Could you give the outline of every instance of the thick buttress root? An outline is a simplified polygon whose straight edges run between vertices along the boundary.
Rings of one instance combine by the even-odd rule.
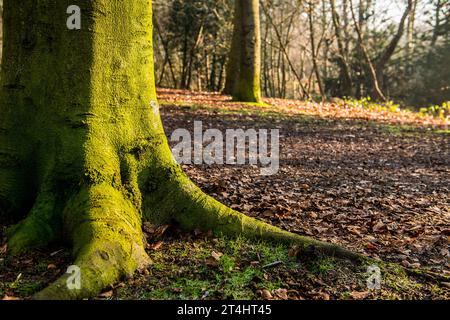
[[[8,230],[7,234],[9,239],[8,243],[8,247],[10,254],[15,255],[32,248],[41,247],[46,245],[54,240],[57,235],[57,225],[59,220],[55,214],[56,197],[54,193],[43,192],[36,198],[36,203],[27,217],[18,224]]]
[[[141,221],[139,213],[131,203],[117,190],[108,184],[101,184],[84,188],[75,196],[69,200],[63,214],[64,224],[63,230],[69,235],[69,240],[73,246],[73,254],[76,258],[73,264],[79,271],[80,286],[78,288],[72,274],[66,274],[33,297],[37,299],[80,299],[95,296],[104,288],[115,283],[122,277],[131,276],[136,270],[147,266],[150,260],[145,252],[143,236],[141,230]],[[9,242],[13,244],[24,236],[22,231],[28,224],[26,219],[17,229],[18,234],[12,236]],[[29,242],[18,242],[22,245],[29,245]],[[27,248],[21,246],[21,251]]]
[[[348,250],[340,246],[329,243],[318,241],[311,238],[298,235],[286,231],[259,220],[255,219],[233,210],[217,201],[211,197],[198,191],[198,197],[191,202],[191,208],[193,214],[187,219],[182,215],[178,216],[178,220],[185,229],[192,230],[196,229],[211,230],[217,234],[221,234],[232,237],[243,236],[251,239],[262,240],[297,246],[298,252],[312,253],[320,255],[324,255],[347,259],[356,260],[364,259],[362,255]]]

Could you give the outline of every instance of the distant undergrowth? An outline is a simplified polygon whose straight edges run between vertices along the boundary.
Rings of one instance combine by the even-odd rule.
[[[430,116],[434,118],[445,120],[450,120],[450,101],[445,102],[441,105],[434,105],[427,107],[421,108],[418,112],[411,110],[408,108],[403,108],[398,104],[397,104],[392,101],[382,103],[374,101],[369,97],[359,99],[345,98],[344,101],[347,105],[357,107],[361,107],[367,110],[378,111],[385,111],[394,113],[399,112],[405,112],[416,113],[421,116]]]

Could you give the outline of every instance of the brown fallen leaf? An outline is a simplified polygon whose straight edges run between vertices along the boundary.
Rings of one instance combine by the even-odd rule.
[[[350,226],[346,228],[350,231],[348,232],[351,232],[353,234],[360,236],[362,236],[361,231],[360,233],[360,228],[357,226]]]
[[[154,237],[157,238],[161,237],[167,230],[170,226],[171,225],[162,225],[158,227],[157,228],[153,234]]]
[[[287,300],[288,298],[287,289],[280,289],[282,288],[274,290],[274,292],[273,292],[275,296],[283,300]]]
[[[56,269],[58,267],[54,264],[49,264],[47,267],[48,270]]]
[[[268,209],[266,210],[262,213],[263,218],[264,217],[268,217],[266,218],[274,217],[275,215],[275,214],[272,210]]]
[[[221,260],[220,259],[223,255],[222,253],[214,251],[212,251],[211,256],[212,257],[217,261]]]
[[[408,268],[412,265],[406,260],[402,260],[404,261],[401,261],[401,265],[407,268]]]
[[[378,232],[379,231],[385,226],[383,222],[380,221],[374,225],[372,229],[374,232]]]
[[[296,299],[296,300],[300,298],[300,293],[296,290],[290,289],[292,290],[288,290],[287,293],[289,299]]]
[[[0,247],[0,254],[5,254],[7,251],[7,244],[4,244],[4,245]]]
[[[155,250],[155,251],[160,249],[162,246],[164,242],[163,241],[159,241],[155,243],[150,245],[151,246],[149,246],[151,250]]]
[[[221,258],[223,254],[219,252],[212,251],[211,256],[207,258],[205,262],[208,267],[217,267],[219,264],[220,258]]]
[[[350,293],[350,297],[355,300],[360,300],[364,299],[368,297],[369,293],[368,291],[360,292],[355,291]]]
[[[264,300],[268,300],[273,299],[273,297],[269,290],[265,289],[264,289],[262,290],[261,291],[261,296]]]
[[[155,233],[154,232],[158,228],[149,222],[144,222],[143,225],[144,232],[151,235]]]
[[[212,257],[208,257],[207,259],[206,257],[205,264],[209,267],[217,267],[218,265],[218,261]]]
[[[298,246],[294,246],[290,248],[288,252],[288,256],[291,258],[296,257],[299,251],[300,250]]]
[[[319,292],[315,294],[316,299],[326,300],[326,301],[330,300],[330,295],[327,293],[323,292]]]
[[[113,291],[111,290],[104,292],[99,295],[99,297],[106,298],[108,298],[112,297],[113,293]]]
[[[5,295],[2,299],[2,300],[6,301],[21,300],[22,300],[22,299],[12,296]]]

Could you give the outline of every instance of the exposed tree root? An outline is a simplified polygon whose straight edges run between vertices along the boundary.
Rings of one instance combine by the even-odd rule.
[[[449,283],[450,281],[450,277],[432,272],[432,271],[416,269],[409,268],[403,267],[406,273],[412,277],[421,278],[428,280],[433,281],[440,283],[445,282]]]
[[[56,226],[60,220],[56,214],[55,216],[55,195],[52,193],[43,192],[38,197],[35,204],[30,213],[26,218],[16,225],[8,230],[7,235],[9,239],[8,243],[8,247],[10,254],[15,255],[32,248],[41,247],[46,245],[54,240],[57,235]]]
[[[81,248],[74,265],[80,269],[80,289],[68,285],[74,280],[69,278],[75,274],[66,274],[46,288],[34,296],[34,299],[43,300],[72,300],[92,297],[101,292],[101,290],[115,283],[122,277],[131,277],[137,269],[144,267],[150,261],[142,247],[135,244],[121,245],[117,240],[122,242],[126,239],[118,234],[119,238],[114,237],[105,239],[97,239]],[[86,225],[86,229],[97,228]]]
[[[75,197],[70,200],[64,212],[64,231],[70,235],[70,241],[73,246],[73,254],[76,258],[74,265],[79,267],[81,285],[79,289],[68,286],[67,282],[71,274],[66,274],[48,287],[35,295],[35,299],[80,299],[95,296],[104,288],[117,282],[121,277],[130,276],[138,269],[145,267],[150,261],[145,251],[141,226],[141,220],[138,212],[128,200],[124,198],[121,192],[106,184],[83,188]]]
[[[155,194],[143,200],[147,205],[146,218],[152,221],[154,216],[157,212],[166,212],[165,216],[169,217],[178,222],[183,229],[192,231],[196,229],[207,231],[211,230],[215,233],[233,237],[242,236],[253,239],[258,239],[298,246],[298,251],[311,252],[355,260],[360,260],[366,257],[336,245],[319,241],[291,233],[235,211],[202,192],[179,168],[173,170],[160,170],[167,173],[166,179],[169,183],[160,186]]]

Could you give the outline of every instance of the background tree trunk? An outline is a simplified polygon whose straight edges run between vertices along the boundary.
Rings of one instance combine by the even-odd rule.
[[[260,20],[259,11],[259,0],[237,0],[236,3],[235,13],[236,17],[235,21],[238,25],[234,31],[239,35],[233,36],[233,43],[230,55],[230,68],[232,64],[238,62],[239,67],[234,69],[230,69],[226,77],[230,78],[233,74],[233,70],[237,77],[233,81],[232,93],[233,99],[238,101],[260,103],[262,102],[260,84],[261,50]],[[239,50],[235,49],[240,46]]]
[[[376,60],[375,69],[376,71],[377,81],[380,89],[383,90],[384,84],[384,71],[387,64],[391,59],[404,33],[405,25],[407,19],[411,12],[413,8],[413,0],[408,0],[407,6],[404,11],[402,15],[401,20],[398,26],[396,33],[380,56]],[[377,89],[374,87],[372,90],[376,93]]]
[[[225,87],[223,91],[224,94],[232,95],[237,80],[240,72],[240,59],[241,55],[240,51],[243,44],[242,41],[242,25],[241,23],[242,19],[241,15],[240,4],[241,0],[235,0],[233,32],[230,52],[229,52],[226,70],[226,80]]]
[[[343,41],[342,36],[340,19],[336,7],[335,0],[330,0],[331,9],[332,15],[332,19],[335,32],[336,39],[338,47],[338,54],[337,58],[338,60],[338,64],[340,68],[341,88],[342,95],[346,97],[351,97],[354,95],[353,84],[349,64],[348,66],[346,48]],[[343,3],[346,4],[346,1]]]

